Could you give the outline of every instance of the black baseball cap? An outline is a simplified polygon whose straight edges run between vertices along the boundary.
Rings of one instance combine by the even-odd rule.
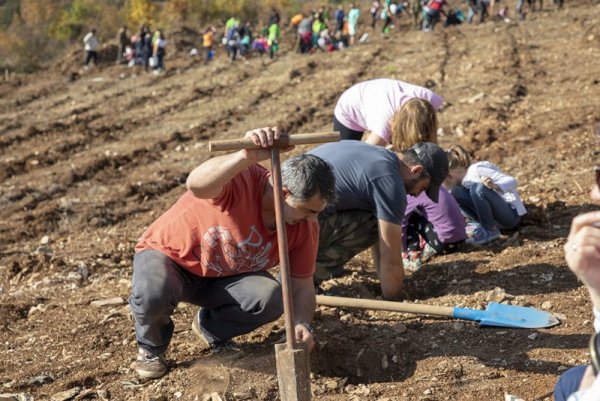
[[[448,160],[446,152],[436,144],[428,142],[421,142],[414,145],[409,149],[413,150],[419,160],[421,165],[426,169],[431,179],[431,181],[426,191],[427,196],[433,201],[437,203],[439,198],[439,189],[442,184],[448,175],[449,170],[448,165]]]

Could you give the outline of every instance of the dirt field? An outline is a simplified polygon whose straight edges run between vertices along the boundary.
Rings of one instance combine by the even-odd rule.
[[[90,302],[116,297],[128,299],[133,248],[142,230],[182,194],[188,171],[209,157],[208,140],[240,137],[249,128],[275,124],[290,132],[329,131],[335,100],[353,82],[387,76],[429,86],[447,100],[440,115],[442,145],[463,144],[479,158],[491,160],[516,177],[529,213],[518,232],[507,233],[494,245],[481,250],[436,258],[407,279],[407,301],[422,303],[482,308],[491,300],[548,309],[563,320],[560,326],[542,330],[480,329],[476,323],[401,314],[320,307],[316,317],[318,345],[311,358],[314,400],[502,400],[506,392],[530,400],[549,400],[555,380],[564,369],[587,361],[586,345],[592,329],[591,307],[585,292],[565,265],[562,248],[573,215],[596,208],[588,201],[592,178],[590,150],[600,146],[591,133],[600,122],[600,5],[587,2],[567,3],[563,11],[554,12],[551,4],[522,23],[491,22],[426,34],[409,29],[408,22],[384,40],[377,31],[368,43],[342,52],[304,56],[283,52],[276,62],[258,58],[231,64],[223,56],[207,67],[187,58],[167,58],[168,73],[159,77],[139,73],[125,67],[104,67],[77,75],[66,69],[15,78],[0,84],[0,344],[0,393],[25,393],[41,401],[69,389],[81,399],[142,400],[279,400],[272,343],[283,335],[282,320],[238,339],[245,353],[233,361],[225,355],[211,355],[197,343],[189,327],[195,308],[182,304],[175,312],[176,332],[168,354],[173,370],[162,380],[140,383],[130,365],[136,352],[133,327],[125,301],[98,307]],[[350,263],[351,274],[325,284],[349,297],[378,298],[379,288],[368,256],[360,255]]]

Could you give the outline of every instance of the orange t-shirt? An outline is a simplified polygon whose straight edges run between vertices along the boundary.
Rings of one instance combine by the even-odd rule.
[[[213,45],[213,34],[211,30],[203,35],[203,47],[205,48],[212,47]]]
[[[263,193],[269,174],[267,170],[259,165],[254,165],[241,172],[225,185],[220,195],[213,199],[197,199],[190,190],[180,197],[175,204],[156,220],[144,233],[135,248],[136,252],[148,249],[160,251],[188,271],[202,277],[222,277],[264,270],[279,264],[277,233],[268,229],[263,224],[261,207]],[[291,276],[299,278],[311,277],[314,272],[318,242],[319,228],[317,222],[304,221],[293,225],[286,225]]]

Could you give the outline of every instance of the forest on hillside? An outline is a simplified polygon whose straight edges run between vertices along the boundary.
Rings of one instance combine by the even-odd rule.
[[[119,27],[125,24],[132,30],[136,30],[143,22],[167,30],[185,26],[198,30],[209,24],[218,24],[232,15],[236,15],[243,20],[259,23],[266,18],[272,6],[285,13],[299,12],[303,7],[310,6],[308,2],[300,0],[0,0],[0,68],[12,71],[29,72],[35,71],[53,61],[70,45],[81,38],[92,27],[97,28],[100,41],[107,41],[115,38]]]

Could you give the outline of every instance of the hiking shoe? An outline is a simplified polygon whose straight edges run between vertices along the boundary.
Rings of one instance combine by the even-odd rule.
[[[134,363],[134,368],[136,372],[141,378],[148,379],[156,379],[165,375],[168,370],[168,365],[163,355],[155,355],[139,347],[138,357]]]
[[[475,230],[472,237],[467,239],[465,242],[472,245],[481,246],[489,243],[499,238],[501,234],[499,229],[497,227],[493,230],[488,230],[481,226]]]
[[[230,340],[225,341],[221,342],[210,342],[205,335],[200,325],[200,316],[202,309],[199,309],[192,322],[192,330],[204,346],[209,349],[212,353],[216,353],[225,350],[233,351],[237,352],[241,352],[241,350],[236,343]]]

